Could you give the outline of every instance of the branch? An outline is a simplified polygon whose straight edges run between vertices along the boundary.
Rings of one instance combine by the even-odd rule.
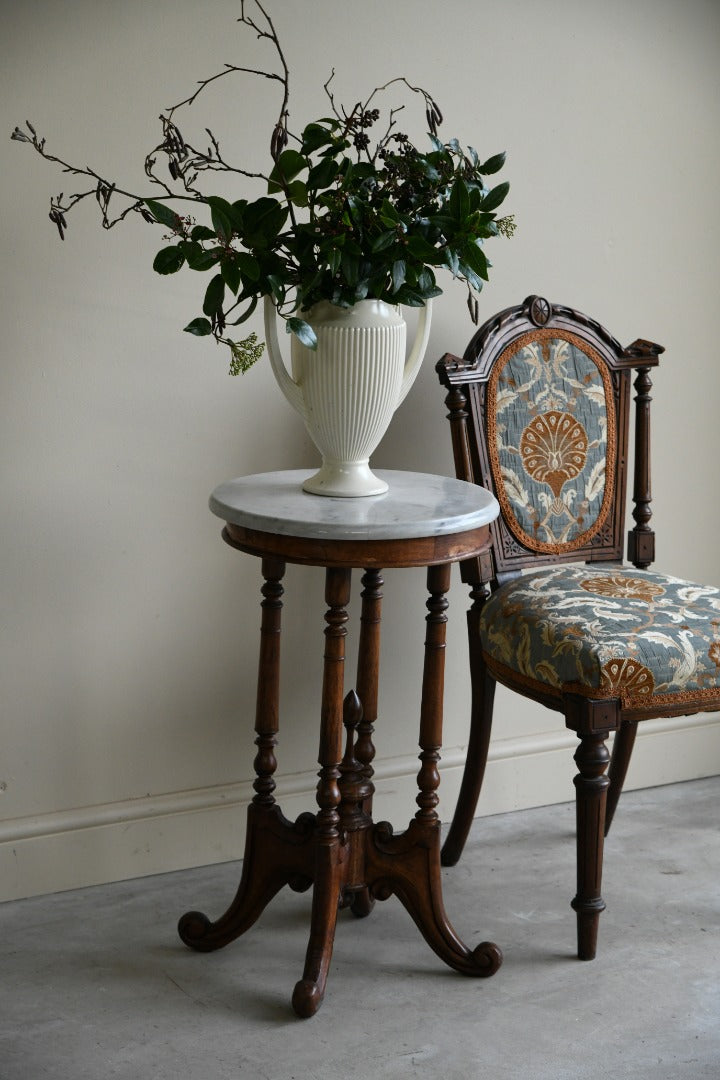
[[[116,183],[108,180],[89,166],[81,167],[74,166],[46,150],[46,139],[38,136],[30,121],[25,121],[30,135],[17,126],[10,137],[17,141],[30,144],[44,159],[61,167],[63,171],[72,175],[88,177],[96,183],[89,189],[71,194],[65,202],[64,192],[50,199],[50,218],[57,225],[61,238],[67,226],[65,215],[84,199],[93,194],[100,208],[103,228],[108,229],[120,222],[131,212],[140,212],[150,223],[156,220],[145,210],[145,203],[150,196],[144,196],[118,187]],[[108,211],[111,198],[116,195],[131,200],[131,204],[115,217],[111,218]],[[197,201],[197,197],[177,195],[164,185],[169,196],[178,199]]]
[[[281,108],[271,136],[271,155],[276,161],[289,141],[288,129],[289,71],[274,25],[260,0],[253,1],[265,20],[266,28],[245,12],[245,0],[241,0],[241,17],[238,21],[254,30],[259,37],[272,41],[282,66],[282,74],[227,63],[223,70],[200,82],[193,94],[170,108],[159,117],[163,130],[163,140],[145,156],[144,169],[146,176],[164,192],[160,199],[200,201],[206,197],[195,185],[199,172],[222,171],[268,182],[268,175],[231,165],[223,156],[217,138],[206,128],[211,144],[206,153],[186,142],[172,116],[181,108],[191,105],[208,86],[227,75],[238,72],[252,74],[280,83],[284,87]],[[94,195],[101,210],[103,228],[111,228],[133,211],[139,212],[149,221],[156,221],[145,209],[145,197],[119,187],[89,167],[77,167],[46,151],[44,138],[40,138],[31,124],[26,121],[28,132],[16,127],[11,137],[17,141],[30,143],[45,160],[58,165],[67,173],[90,178],[95,185],[87,190],[74,193],[66,203],[63,193],[51,200],[50,216],[63,239],[67,223],[64,215],[89,195]],[[155,170],[157,154],[165,154],[171,179],[182,184],[185,193],[178,193]],[[131,200],[131,204],[115,217],[110,217],[108,210],[111,198],[116,195]]]
[[[282,67],[282,74],[238,65],[225,64],[223,70],[206,79],[200,80],[197,90],[184,100],[170,107],[161,118],[163,124],[172,122],[173,115],[179,108],[192,105],[202,92],[215,81],[233,73],[243,73],[256,75],[283,84],[283,98],[277,122],[274,126],[271,141],[271,154],[275,162],[288,142],[289,69],[272,20],[259,0],[253,0],[266,22],[268,29],[264,29],[250,16],[245,13],[245,0],[241,0],[241,16],[237,21],[247,26],[256,32],[258,39],[267,39],[273,43]],[[236,171],[248,176],[259,175],[228,167],[230,171]]]
[[[430,131],[433,135],[437,135],[437,127],[443,122],[443,116],[437,104],[431,96],[424,88],[412,85],[405,77],[395,77],[385,84],[374,89],[364,104],[363,109],[367,110],[368,106],[376,94],[385,90],[392,85],[399,82],[404,84],[411,91],[422,95],[425,101],[426,107],[426,117]]]

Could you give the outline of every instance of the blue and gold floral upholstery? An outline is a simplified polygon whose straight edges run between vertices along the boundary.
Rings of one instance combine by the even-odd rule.
[[[546,553],[575,550],[585,545],[604,525],[613,500],[617,437],[614,424],[613,391],[607,365],[590,345],[568,331],[541,329],[524,334],[505,350],[494,366],[488,385],[487,438],[494,486],[506,523],[518,541],[533,552]]]
[[[519,577],[499,587],[484,605],[480,628],[483,652],[488,667],[502,680],[504,672],[546,692],[572,691],[595,698],[620,698],[623,708],[717,697],[720,680],[720,590],[648,571],[565,565]]]

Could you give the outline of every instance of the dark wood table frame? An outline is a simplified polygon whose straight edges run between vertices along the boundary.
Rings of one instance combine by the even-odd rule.
[[[348,906],[357,917],[369,915],[375,902],[395,894],[411,915],[429,945],[446,964],[467,975],[486,977],[498,970],[503,958],[498,946],[485,941],[472,950],[459,939],[448,920],[442,900],[440,856],[440,821],[436,812],[442,728],[447,599],[452,564],[485,555],[489,547],[488,525],[455,534],[390,540],[318,540],[256,531],[228,522],[222,535],[233,547],[262,558],[262,613],[256,719],[255,795],[248,809],[245,851],[239,888],[227,911],[214,922],[200,912],[190,911],[181,917],[178,930],[184,943],[201,952],[219,949],[245,932],[284,885],[301,892],[313,886],[310,934],[303,975],[292,993],[293,1010],[302,1018],[315,1014],[324,997],[339,907]],[[427,566],[426,632],[420,722],[417,810],[406,831],[396,834],[388,822],[372,823],[373,734],[377,711],[383,569]],[[326,567],[326,624],[319,749],[318,813],[302,813],[294,823],[285,818],[274,796],[279,706],[281,611],[285,562]],[[353,567],[364,570],[356,689],[344,694],[344,670],[347,612]]]

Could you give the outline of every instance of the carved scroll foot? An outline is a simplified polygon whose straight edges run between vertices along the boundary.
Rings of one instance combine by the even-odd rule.
[[[341,889],[342,865],[346,853],[338,844],[327,845],[316,848],[316,870],[312,906],[310,935],[302,979],[295,986],[292,997],[292,1006],[299,1018],[308,1018],[316,1013],[323,1000],[333,948]]]
[[[301,815],[295,824],[285,819],[277,804],[268,807],[251,804],[248,810],[247,836],[241,878],[236,895],[227,911],[214,923],[203,912],[189,911],[179,919],[178,932],[184,943],[197,951],[208,952],[225,946],[252,926],[270,901],[285,884],[299,891],[309,888],[313,880],[312,828],[315,820],[312,814]]]
[[[320,1007],[324,994],[324,985],[322,991],[317,983],[308,979],[302,979],[296,983],[292,997],[292,1006],[298,1018],[308,1018],[314,1015]]]
[[[370,893],[369,889],[366,887],[353,894],[350,904],[350,910],[355,917],[360,918],[367,917],[373,910],[375,902]]]
[[[440,859],[440,823],[425,823],[415,819],[404,834],[394,835],[388,823],[379,823],[368,837],[368,879],[372,895],[379,899],[385,899],[394,893],[412,917],[429,946],[449,966],[466,975],[484,977],[492,976],[502,964],[502,952],[494,943],[484,942],[471,951],[456,934],[447,917],[442,898]]]

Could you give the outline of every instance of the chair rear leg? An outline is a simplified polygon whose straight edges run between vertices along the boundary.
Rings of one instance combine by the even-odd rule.
[[[461,856],[473,819],[481,789],[486,765],[491,732],[495,685],[495,681],[486,668],[481,655],[479,640],[474,642],[469,611],[468,616],[469,624],[471,687],[472,692],[470,733],[464,771],[458,800],[449,832],[441,851],[441,863],[445,866],[455,865]]]
[[[605,836],[608,835],[614,815],[623,787],[632,754],[638,727],[638,721],[624,721],[615,735],[608,774],[610,783],[607,796],[605,823]]]

